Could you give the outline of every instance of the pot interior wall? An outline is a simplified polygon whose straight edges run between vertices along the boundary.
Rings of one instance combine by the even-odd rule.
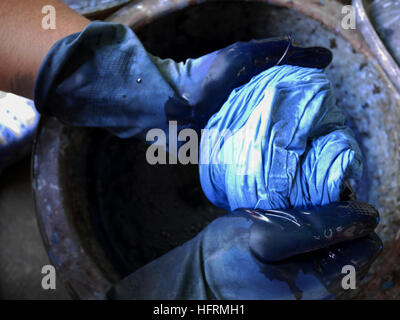
[[[380,210],[382,217],[379,234],[387,242],[394,238],[399,223],[399,145],[400,119],[398,106],[376,71],[363,55],[356,52],[346,41],[325,28],[319,23],[293,10],[269,6],[261,3],[212,3],[192,7],[163,17],[140,29],[137,33],[147,49],[153,54],[178,60],[199,56],[237,41],[292,34],[298,43],[305,45],[320,45],[330,48],[334,54],[333,62],[326,71],[334,86],[338,104],[348,116],[348,124],[354,130],[364,155],[364,171],[362,181],[355,186],[358,199],[372,203]],[[72,196],[87,203],[87,223],[94,225],[96,237],[105,251],[106,255],[121,276],[125,275],[190,239],[210,222],[225,212],[212,206],[203,195],[198,176],[197,165],[148,165],[145,159],[146,145],[133,139],[124,140],[118,139],[101,130],[84,130],[85,138],[80,143],[86,150],[82,160],[82,153],[68,155],[69,162],[86,169],[84,176],[72,174],[70,184],[78,186]],[[77,134],[72,129],[68,134]]]

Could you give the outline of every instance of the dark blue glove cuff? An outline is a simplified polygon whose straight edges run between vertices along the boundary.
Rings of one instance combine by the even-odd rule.
[[[179,100],[175,92],[161,74],[132,30],[125,26],[117,24],[98,22],[92,22],[82,32],[70,35],[59,41],[51,48],[44,61],[38,74],[35,85],[35,104],[41,113],[57,117],[61,121],[70,125],[108,128],[113,133],[120,137],[142,136],[149,128],[163,128],[166,124],[165,106],[172,100]]]

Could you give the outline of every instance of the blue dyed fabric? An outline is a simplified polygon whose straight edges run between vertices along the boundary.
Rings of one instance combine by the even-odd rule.
[[[29,154],[32,150],[32,144],[39,119],[39,115],[36,110],[33,101],[10,93],[0,92],[0,172],[5,168],[15,162],[19,159]]]
[[[349,178],[358,179],[362,171],[362,159],[359,147],[350,129],[346,127],[344,115],[336,105],[331,84],[322,70],[285,65],[271,68],[254,77],[248,84],[234,90],[221,108],[209,121],[202,136],[200,150],[200,176],[202,187],[209,200],[217,206],[232,210],[239,208],[250,208],[273,209],[322,205],[339,200],[344,181]]]

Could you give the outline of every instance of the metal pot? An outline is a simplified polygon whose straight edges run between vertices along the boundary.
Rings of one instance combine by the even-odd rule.
[[[146,163],[144,155],[146,146],[134,139],[122,140],[96,129],[66,127],[54,119],[43,117],[38,130],[33,157],[33,187],[38,221],[49,257],[75,296],[82,299],[102,299],[112,283],[192,237],[211,221],[223,213],[220,209],[213,207],[202,194],[196,166],[165,165],[153,166]],[[329,46],[334,54],[334,60],[326,72],[335,87],[338,104],[348,116],[348,124],[355,132],[363,152],[365,169],[363,179],[355,189],[358,199],[370,202],[380,210],[382,219],[378,232],[384,241],[384,251],[372,267],[369,274],[350,297],[369,298],[389,298],[400,297],[399,271],[400,261],[400,241],[397,227],[400,223],[400,112],[399,97],[357,30],[341,29],[341,6],[338,2],[292,1],[276,0],[265,3],[261,1],[206,1],[202,3],[185,0],[147,0],[129,3],[106,20],[131,25],[150,53],[179,60],[200,55],[240,40],[292,34],[300,44]]]
[[[85,16],[94,19],[98,19],[106,17],[117,10],[117,9],[131,1],[132,0],[61,0],[66,4],[76,11]]]

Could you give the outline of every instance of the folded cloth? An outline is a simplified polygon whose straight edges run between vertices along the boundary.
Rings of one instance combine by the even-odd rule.
[[[358,179],[362,171],[362,159],[361,152],[352,132],[345,124],[345,117],[336,104],[331,84],[322,70],[295,66],[284,65],[271,68],[254,77],[250,82],[234,90],[218,112],[211,117],[202,134],[200,149],[200,179],[203,190],[209,200],[217,206],[232,210],[239,208],[250,208],[273,209],[322,205],[339,200],[346,179]]]

